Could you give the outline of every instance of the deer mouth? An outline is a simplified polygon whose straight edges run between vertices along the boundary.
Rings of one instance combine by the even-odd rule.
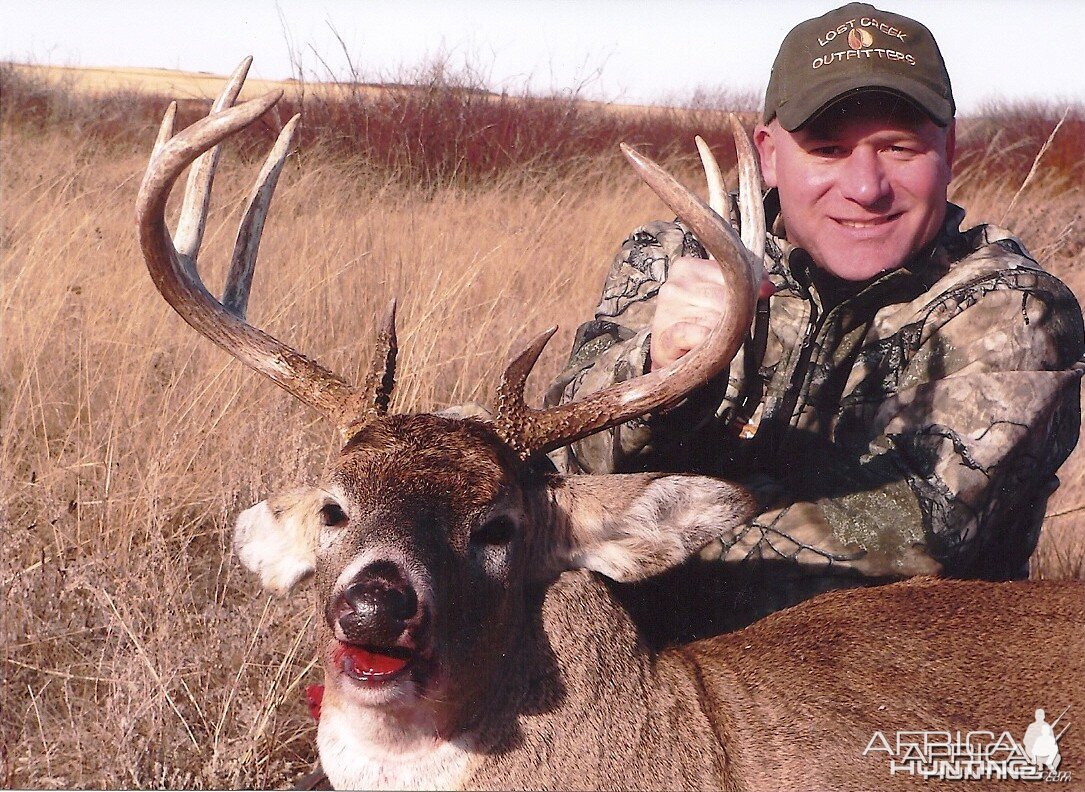
[[[378,647],[354,644],[339,641],[333,656],[334,665],[346,676],[357,682],[371,686],[377,686],[394,681],[409,674],[417,657],[417,653],[408,649],[397,647]]]
[[[358,702],[373,706],[383,706],[396,701],[402,703],[424,697],[434,678],[431,655],[422,648],[402,645],[382,646],[349,642],[341,639],[333,639],[326,669],[337,676],[341,683],[361,697]]]

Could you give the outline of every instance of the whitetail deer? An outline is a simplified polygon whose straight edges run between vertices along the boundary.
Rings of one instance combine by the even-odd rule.
[[[624,582],[658,573],[743,522],[755,505],[738,485],[705,477],[655,474],[562,477],[542,463],[546,450],[667,405],[726,366],[748,328],[760,263],[725,221],[645,158],[627,150],[637,170],[698,236],[725,271],[733,305],[703,345],[670,367],[551,411],[530,410],[523,402],[524,379],[553,331],[546,332],[508,366],[492,421],[437,414],[389,415],[387,409],[395,356],[394,323],[386,323],[368,385],[359,389],[246,322],[244,314],[262,223],[297,119],[289,122],[263,170],[242,226],[224,299],[215,301],[199,279],[195,264],[218,143],[257,119],[278,100],[273,94],[231,108],[248,63],[235,75],[210,116],[172,137],[172,111],[167,114],[139,194],[137,214],[142,249],[157,289],[191,326],[335,422],[345,443],[328,483],[271,497],[239,516],[234,544],[241,559],[273,591],[283,593],[315,574],[318,640],[327,685],[317,737],[322,764],[334,786],[356,788],[591,788],[784,789],[904,788],[921,784],[898,751],[898,730],[942,732],[1008,731],[1019,740],[1037,707],[1085,718],[1085,599],[1081,585],[920,580],[835,592],[767,618],[742,631],[659,651],[649,651],[603,577]],[[179,175],[196,157],[175,246],[164,217],[167,196]],[[1078,725],[1062,735],[1060,771],[1084,781],[1085,743]],[[743,132],[738,141],[746,174],[757,174]],[[748,179],[743,212],[756,212],[759,199]],[[1031,765],[1018,756],[1015,773]]]

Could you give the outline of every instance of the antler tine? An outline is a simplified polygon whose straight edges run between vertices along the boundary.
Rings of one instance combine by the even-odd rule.
[[[763,261],[766,233],[761,190],[761,183],[757,161],[748,136],[732,112],[728,118],[738,153],[739,201],[741,223],[737,223],[731,201],[727,199],[725,183],[717,161],[709,146],[699,135],[695,140],[706,176],[710,206],[717,214],[731,221],[732,226],[741,226],[741,239],[743,244],[752,254],[756,261]]]
[[[497,389],[495,427],[496,432],[520,457],[526,459],[539,451],[543,453],[553,449],[545,446],[543,426],[539,422],[540,417],[551,412],[535,410],[527,406],[523,398],[527,378],[545,347],[558,328],[554,326],[539,335],[510,362]],[[560,447],[561,443],[552,447]]]
[[[741,220],[741,237],[744,247],[751,252],[754,263],[758,268],[757,274],[760,278],[760,268],[763,268],[766,234],[766,225],[762,189],[762,182],[757,158],[754,153],[750,138],[733,113],[730,113],[729,120],[738,155],[739,199],[739,208]]]
[[[196,159],[190,170],[185,190],[181,212],[174,238],[177,251],[183,257],[195,259],[201,244],[208,210],[212,185],[220,153],[220,146],[216,145]],[[252,62],[252,56],[247,56],[237,67],[211,109],[210,114],[218,113],[233,106],[241,90]]]
[[[363,388],[355,394],[348,406],[347,415],[357,417],[347,423],[341,424],[339,432],[344,443],[365,424],[378,417],[386,415],[388,411],[394,386],[395,369],[398,352],[396,329],[396,319],[397,301],[392,298],[387,307],[383,321],[378,331],[373,358]]]
[[[169,193],[182,171],[200,156],[256,120],[282,97],[281,90],[211,114],[164,141],[172,122],[168,111],[137,198],[136,214],[141,247],[152,279],[161,294],[187,323],[249,367],[268,378],[342,427],[348,421],[348,407],[356,397],[357,389],[332,372],[277,339],[248,324],[241,316],[214,299],[200,278],[195,258],[205,213],[202,180],[194,186],[195,195],[182,210],[191,224],[185,254],[177,251],[165,221],[165,208]],[[253,265],[260,229],[274,185],[274,177],[259,180],[240,234],[251,239],[248,243],[239,242],[241,260],[251,256]],[[242,292],[247,294],[249,275],[232,277],[229,289],[233,294],[232,305],[243,312]],[[276,171],[278,159],[286,154],[276,150],[265,165],[266,172]],[[289,149],[289,132],[285,132],[276,148]],[[222,95],[231,103],[236,93],[233,86]],[[234,75],[243,78],[248,58]],[[246,269],[244,260],[236,269]]]
[[[532,410],[523,402],[523,381],[552,333],[544,333],[510,365],[501,383],[495,430],[524,458],[547,452],[650,411],[669,408],[728,366],[745,338],[752,319],[761,267],[730,225],[698,197],[680,184],[663,169],[624,143],[620,147],[643,179],[693,232],[720,265],[728,298],[719,320],[702,344],[670,365],[589,395],[582,399],[545,410]],[[751,156],[751,150],[739,148],[739,157]]]
[[[156,156],[174,134],[174,128],[177,105],[176,101],[171,101],[167,108],[160,126],[156,141],[152,150],[152,159]]]
[[[718,215],[729,220],[734,224],[734,217],[730,209],[731,203],[728,199],[726,187],[722,173],[717,160],[706,142],[699,136],[695,136],[695,141],[706,177],[708,191],[709,205]]]
[[[397,301],[393,298],[387,306],[384,319],[378,331],[372,364],[362,394],[366,409],[365,413],[371,416],[384,416],[388,411],[394,384],[395,367],[398,351],[396,328]]]
[[[240,224],[223,295],[222,305],[240,318],[245,317],[257,257],[264,224],[277,181],[287,157],[291,150],[295,132],[301,116],[297,113],[282,129],[258,176]]]

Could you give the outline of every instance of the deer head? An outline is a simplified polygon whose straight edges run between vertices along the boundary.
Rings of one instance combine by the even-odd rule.
[[[323,659],[331,705],[367,709],[371,742],[384,745],[457,733],[478,716],[477,703],[493,691],[499,665],[509,664],[546,586],[567,568],[589,568],[620,582],[664,571],[750,515],[753,499],[737,485],[704,477],[652,474],[564,477],[552,471],[546,452],[637,416],[672,406],[727,366],[747,334],[760,276],[761,254],[750,252],[764,223],[756,165],[745,132],[734,122],[740,157],[748,247],[719,215],[652,162],[625,145],[623,151],[644,179],[696,234],[720,265],[731,294],[729,308],[704,344],[671,366],[553,409],[530,409],[523,399],[525,379],[556,327],[543,333],[509,364],[499,387],[493,419],[460,418],[439,414],[390,415],[388,411],[395,357],[394,303],[379,334],[373,370],[360,388],[246,322],[245,311],[264,217],[299,118],[288,121],[261,172],[244,216],[222,301],[211,296],[195,268],[219,143],[262,116],[281,96],[278,92],[232,107],[250,62],[241,65],[208,117],[173,136],[173,108],[168,110],[139,193],[137,215],[141,246],[154,283],[171,306],[199,332],[333,421],[344,443],[331,476],[322,486],[281,493],[247,510],[238,518],[234,544],[241,560],[269,589],[283,594],[314,575]],[[176,236],[171,238],[164,215],[167,196],[180,173],[194,161]]]

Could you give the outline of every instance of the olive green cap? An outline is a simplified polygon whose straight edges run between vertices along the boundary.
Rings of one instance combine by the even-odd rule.
[[[766,93],[763,120],[768,124],[775,117],[788,132],[796,130],[838,98],[865,90],[881,90],[902,96],[926,112],[937,125],[946,127],[954,117],[955,109],[950,80],[938,46],[929,30],[921,24],[907,17],[879,10],[867,3],[851,3],[817,18],[800,23],[786,35],[774,63]]]

